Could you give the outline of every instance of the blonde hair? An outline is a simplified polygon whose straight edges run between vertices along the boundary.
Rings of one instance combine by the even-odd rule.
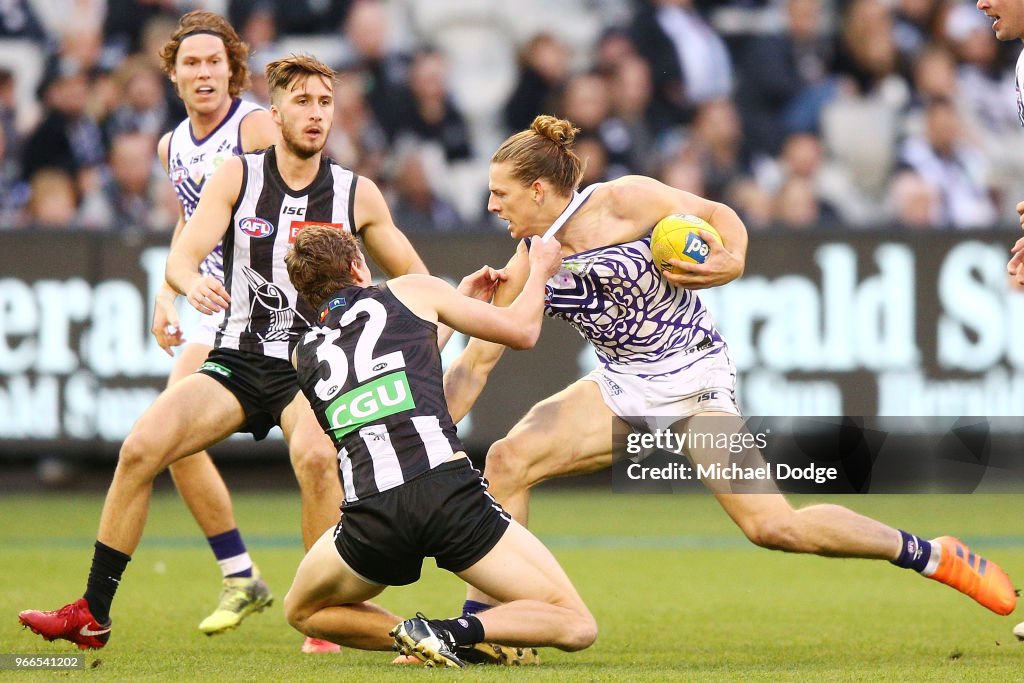
[[[580,132],[570,121],[547,115],[541,115],[536,117],[529,128],[507,138],[490,159],[492,163],[511,163],[511,176],[526,185],[539,178],[547,179],[562,193],[569,194],[579,186],[586,166],[573,149],[576,134]]]

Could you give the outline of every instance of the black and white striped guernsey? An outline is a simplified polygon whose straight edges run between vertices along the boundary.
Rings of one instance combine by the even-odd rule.
[[[337,444],[345,501],[350,502],[399,486],[439,465],[463,449],[444,398],[436,325],[415,315],[384,286],[367,288],[352,287],[339,290],[322,305],[313,328],[303,337],[296,350],[299,383],[323,429]]]
[[[357,176],[323,155],[317,176],[307,187],[297,191],[290,189],[283,180],[277,167],[275,147],[266,150],[240,155],[243,162],[243,181],[224,240],[224,284],[231,298],[227,314],[217,333],[214,346],[270,356],[290,361],[290,351],[313,320],[313,311],[298,295],[288,277],[284,258],[300,230],[310,224],[329,224],[352,232],[354,224],[353,206]]]

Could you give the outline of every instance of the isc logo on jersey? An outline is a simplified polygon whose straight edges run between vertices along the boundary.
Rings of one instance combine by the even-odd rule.
[[[239,229],[248,236],[255,238],[264,238],[272,234],[274,230],[274,226],[268,221],[264,219],[256,217],[248,217],[239,220]]]

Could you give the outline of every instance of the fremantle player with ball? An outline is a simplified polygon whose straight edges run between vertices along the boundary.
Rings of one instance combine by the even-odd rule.
[[[550,478],[604,469],[612,464],[613,432],[652,431],[672,422],[676,431],[743,431],[735,396],[735,370],[726,345],[696,290],[725,284],[743,273],[747,239],[743,224],[733,209],[641,176],[628,176],[577,191],[584,165],[572,149],[576,130],[569,121],[540,115],[529,128],[508,138],[491,157],[488,209],[507,221],[511,236],[521,241],[493,300],[506,306],[518,293],[527,277],[530,238],[555,234],[562,247],[562,269],[547,282],[546,314],[566,320],[591,343],[601,362],[596,370],[534,406],[487,454],[485,475],[497,500],[518,522],[526,524],[530,487]],[[1017,600],[1008,576],[996,565],[971,552],[957,539],[946,536],[929,541],[832,504],[795,509],[774,487],[763,493],[738,493],[726,486],[705,481],[727,513],[753,543],[766,548],[827,556],[886,560],[951,586],[1001,615],[1012,612]],[[445,390],[451,414],[457,422],[473,405],[505,347],[473,338],[445,376]],[[685,452],[696,467],[722,462],[723,454],[711,448],[690,448]],[[481,612],[496,601],[471,589],[464,608],[467,613]],[[653,248],[659,257],[652,258],[651,229],[663,219]]]

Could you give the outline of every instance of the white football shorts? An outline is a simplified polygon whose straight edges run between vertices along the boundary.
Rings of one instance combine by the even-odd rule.
[[[724,348],[720,353],[707,355],[684,369],[652,376],[629,374],[604,366],[597,368],[582,378],[596,383],[600,388],[605,404],[617,415],[636,429],[650,431],[664,427],[664,420],[648,419],[669,416],[681,418],[712,411],[740,415],[735,393],[736,369]]]
[[[213,348],[217,331],[224,318],[224,310],[211,315],[200,314],[193,309],[194,315],[181,315],[180,322],[186,344],[199,344]]]

